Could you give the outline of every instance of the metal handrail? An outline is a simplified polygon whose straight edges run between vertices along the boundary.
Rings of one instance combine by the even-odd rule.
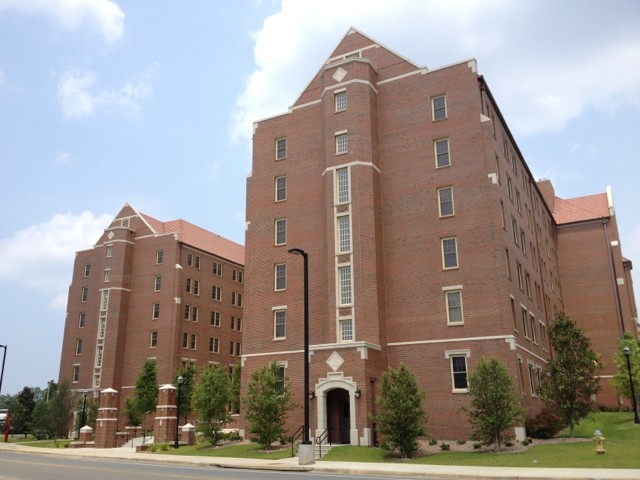
[[[320,435],[316,437],[315,441],[316,443],[319,447],[319,457],[322,457],[322,443],[327,439],[329,439],[328,443],[330,447],[331,445],[330,435],[332,428],[330,424]]]
[[[293,458],[294,454],[294,442],[303,435],[305,426],[303,425],[302,424],[290,438],[291,448],[291,455]]]

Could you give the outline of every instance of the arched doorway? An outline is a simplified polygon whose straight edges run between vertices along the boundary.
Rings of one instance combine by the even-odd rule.
[[[337,388],[327,392],[326,398],[327,418],[328,427],[330,428],[329,435],[329,442],[335,444],[351,444],[350,434],[351,428],[351,413],[349,393],[346,389]]]

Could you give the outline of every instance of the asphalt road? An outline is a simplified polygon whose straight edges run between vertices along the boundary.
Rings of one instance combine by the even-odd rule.
[[[29,453],[0,451],[0,480],[133,480],[168,480],[173,479],[190,480],[203,479],[228,480],[244,480],[248,479],[279,480],[354,478],[360,480],[373,479],[380,480],[386,478],[355,475],[340,475],[305,472],[291,472],[255,470],[228,469],[213,467],[166,465],[133,461],[88,459],[63,457]]]

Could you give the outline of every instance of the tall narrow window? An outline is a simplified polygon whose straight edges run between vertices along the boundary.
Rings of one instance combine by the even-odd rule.
[[[275,201],[280,202],[286,200],[286,176],[280,176],[275,178]]]
[[[104,281],[105,283],[109,283],[110,282],[111,274],[111,269],[105,269],[104,272]]]
[[[281,291],[286,289],[286,264],[276,264],[274,267],[274,273],[275,291]]]
[[[111,258],[113,255],[113,245],[107,245],[106,248],[106,256],[107,258]]]
[[[432,98],[432,110],[433,120],[441,120],[447,118],[446,103],[446,97],[444,96],[440,96]]]
[[[442,247],[442,251],[443,269],[458,268],[457,243],[457,239],[454,237],[450,238],[446,238],[441,240]]]
[[[458,290],[445,291],[445,296],[447,316],[447,324],[462,324],[464,320],[463,319],[462,296],[462,292]]]
[[[190,347],[192,350],[196,350],[196,346],[197,335],[194,333],[192,333],[191,336]]]
[[[109,290],[102,290],[101,292],[100,311],[104,311],[108,310],[109,298]]]
[[[161,265],[163,262],[163,252],[162,250],[158,250],[157,252],[156,250],[156,265]]]
[[[220,327],[220,312],[216,311],[211,311],[211,317],[210,322],[211,326]]]
[[[286,244],[287,240],[287,223],[286,219],[279,219],[275,221],[275,245],[282,245]]]
[[[528,324],[528,319],[527,310],[523,307],[521,307],[521,317],[523,332],[524,332],[524,336],[528,338],[529,336],[528,327],[527,322]]]
[[[515,330],[517,331],[518,327],[517,322],[517,317],[516,312],[515,301],[513,297],[511,297],[510,300],[511,309],[513,325]]]
[[[286,158],[287,154],[287,139],[285,138],[278,138],[280,139],[276,139],[276,160],[281,160]]]
[[[76,365],[78,364],[74,365],[73,366],[72,379],[72,383],[78,383],[79,379],[80,371],[80,365]]]
[[[153,305],[152,314],[152,318],[155,319],[159,319],[160,313],[160,304],[158,303],[154,303]]]
[[[523,279],[523,274],[522,265],[517,261],[516,260],[517,271],[518,289],[522,291],[524,290]]]
[[[79,328],[84,328],[86,319],[86,314],[83,312],[79,314],[78,327]]]
[[[96,351],[95,366],[96,367],[101,367],[103,362],[103,356],[104,346],[102,345],[97,345]]]
[[[199,280],[194,280],[193,285],[193,294],[195,295],[199,295],[199,287],[200,283]]]
[[[214,337],[210,337],[209,350],[212,353],[219,353],[219,339]]]
[[[346,319],[339,319],[340,335],[340,342],[348,342],[353,341],[353,320],[350,318]]]
[[[157,292],[161,290],[162,278],[162,276],[160,275],[156,275],[154,281],[154,291]]]
[[[222,276],[222,264],[217,262],[214,262],[213,265],[213,272],[212,270],[213,275],[220,276]]]
[[[347,108],[347,93],[346,91],[343,91],[335,93],[334,97],[335,101],[335,112],[341,112],[346,110]]]
[[[337,194],[336,197],[337,203],[346,203],[350,201],[349,176],[349,169],[345,167],[346,168],[340,168],[336,170],[336,190]]]
[[[274,339],[280,339],[285,338],[286,334],[286,310],[274,310]]]
[[[340,133],[335,135],[336,154],[344,154],[348,152],[348,134],[346,133]]]
[[[439,216],[441,217],[452,216],[454,213],[454,208],[452,187],[447,187],[438,189],[439,211]]]
[[[439,168],[450,166],[449,143],[449,139],[442,139],[434,142],[435,153],[436,159],[436,167]]]
[[[451,355],[450,357],[453,388],[454,391],[466,391],[468,387],[467,378],[467,359],[466,355]]]
[[[212,286],[212,299],[219,302],[221,301],[221,287],[217,286]]]
[[[351,251],[351,242],[350,223],[350,219],[349,215],[345,215],[337,217],[338,227],[338,253],[347,253]]]
[[[105,337],[106,331],[106,323],[107,321],[106,316],[102,315],[99,317],[98,332],[98,339],[101,339]]]
[[[352,302],[352,296],[351,273],[351,266],[344,266],[338,267],[339,287],[339,299],[340,305],[350,305]]]
[[[511,279],[510,257],[510,256],[508,248],[505,248],[505,252],[506,272],[509,279]]]
[[[150,336],[150,348],[155,348],[157,347],[158,339],[158,332],[156,331],[151,331]]]
[[[191,316],[191,306],[188,304],[187,303],[184,307],[184,320],[190,320]]]
[[[186,280],[185,289],[186,293],[191,293],[192,291],[192,282],[193,282],[191,278],[187,277]]]
[[[537,339],[536,324],[535,317],[532,315],[529,316],[530,324],[530,334],[531,338],[534,343],[537,343]]]
[[[88,287],[82,287],[81,294],[81,301],[82,303],[86,303],[88,299]]]
[[[90,275],[91,269],[91,265],[89,264],[85,264],[84,267],[84,277],[89,277]]]
[[[75,354],[77,355],[81,355],[82,351],[83,343],[83,339],[79,338],[76,341],[76,347]]]

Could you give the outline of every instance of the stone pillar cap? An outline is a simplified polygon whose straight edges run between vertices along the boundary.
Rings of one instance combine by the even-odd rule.
[[[92,432],[93,430],[90,426],[86,425],[80,429],[80,432]]]
[[[118,393],[117,391],[111,388],[107,388],[107,389],[101,391],[101,393]]]
[[[166,384],[159,387],[159,390],[176,390],[176,387],[171,384]]]
[[[189,423],[187,423],[181,428],[184,430],[194,430],[195,428],[195,426]]]

